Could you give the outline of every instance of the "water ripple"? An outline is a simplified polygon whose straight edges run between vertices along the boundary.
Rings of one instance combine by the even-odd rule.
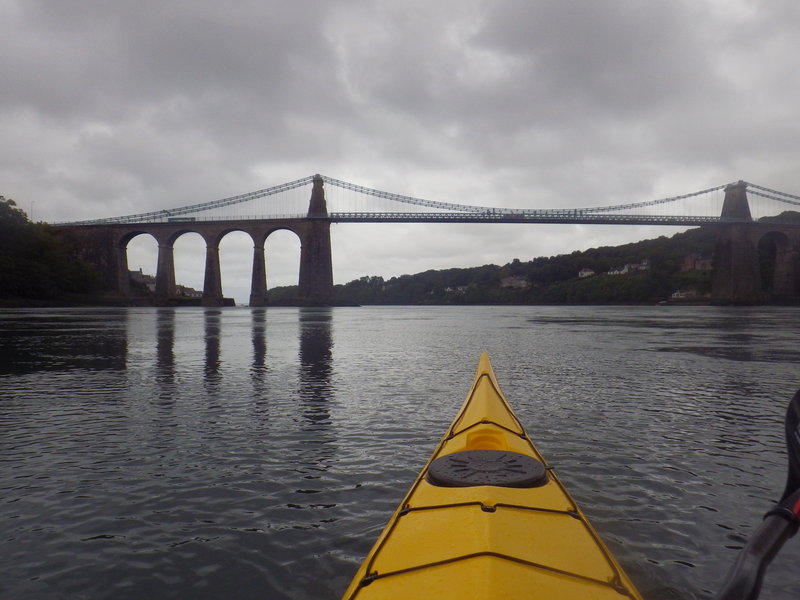
[[[0,311],[0,548],[7,568],[0,578],[0,598],[337,598],[464,399],[480,351],[489,350],[504,389],[535,441],[648,599],[708,598],[740,547],[782,487],[785,472],[781,423],[786,403],[798,385],[797,310],[615,307],[387,307],[352,309],[80,309]],[[794,568],[789,547],[772,565],[764,592],[777,599],[796,597]]]

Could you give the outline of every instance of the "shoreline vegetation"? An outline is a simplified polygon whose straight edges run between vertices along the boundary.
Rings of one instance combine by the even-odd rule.
[[[385,279],[380,276],[366,276],[334,287],[332,306],[385,305],[575,305],[710,304],[712,257],[716,234],[710,227],[700,227],[676,234],[617,246],[610,246],[523,261],[516,258],[504,265],[489,264],[475,267],[435,270]],[[102,292],[98,275],[90,265],[76,258],[75,251],[57,241],[53,228],[45,223],[31,223],[26,215],[13,201],[0,196],[0,307],[119,306],[155,306],[152,288],[143,281],[141,273],[131,273],[131,297],[121,297]],[[301,306],[296,285],[269,289],[268,306]],[[200,292],[191,289],[192,295],[180,298],[169,305],[200,306]],[[762,260],[762,278],[771,277],[769,260]],[[232,306],[234,301],[227,299],[226,306]],[[767,278],[761,285],[768,288]]]
[[[525,261],[515,259],[502,266],[490,264],[477,267],[436,270],[386,279],[379,276],[368,276],[334,287],[333,304],[388,305],[598,305],[681,303],[706,304],[710,302],[711,280],[711,257],[716,235],[710,229],[698,228],[674,235],[611,247],[603,247]],[[270,289],[270,302],[279,302],[296,294],[296,287]]]
[[[73,297],[96,297],[100,289],[100,278],[93,267],[76,256],[77,252],[67,241],[58,239],[53,227],[44,223],[32,223],[24,211],[18,208],[13,200],[0,196],[0,305],[35,306],[38,302],[54,306]]]

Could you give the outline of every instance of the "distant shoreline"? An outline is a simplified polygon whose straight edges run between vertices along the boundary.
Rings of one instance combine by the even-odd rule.
[[[175,308],[184,307],[202,307],[200,299],[186,299],[167,304],[156,304],[150,298],[138,297],[104,297],[72,296],[67,298],[46,300],[40,299],[8,298],[0,298],[0,309],[11,308],[83,308],[130,307]],[[709,306],[713,305],[709,299],[674,299],[644,302],[604,302],[590,303],[586,302],[576,303],[489,303],[485,302],[467,303],[385,304],[358,304],[332,303],[321,305],[299,302],[290,302],[282,301],[255,308],[320,307],[399,306],[419,307],[436,306]],[[236,305],[232,299],[227,299],[224,307],[250,308],[245,305]]]

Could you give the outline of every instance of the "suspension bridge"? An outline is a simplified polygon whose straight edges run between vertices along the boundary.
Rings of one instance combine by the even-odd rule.
[[[333,290],[329,225],[338,223],[492,223],[715,226],[719,233],[715,257],[714,296],[718,302],[756,303],[764,299],[763,291],[747,281],[759,281],[758,246],[766,236],[773,246],[776,294],[792,301],[800,299],[800,267],[797,262],[800,245],[800,197],[743,181],[669,197],[609,205],[548,208],[499,207],[437,201],[381,191],[318,174],[260,190],[207,202],[130,215],[57,224],[81,240],[82,254],[102,271],[106,289],[124,296],[130,293],[126,252],[128,241],[141,234],[151,234],[159,243],[155,297],[167,304],[175,295],[173,244],[183,233],[200,233],[207,245],[203,304],[214,306],[223,302],[219,261],[219,242],[231,231],[244,231],[252,236],[254,243],[253,269],[250,305],[259,306],[267,303],[264,246],[267,237],[279,228],[293,231],[301,240],[299,288],[305,302],[322,305],[330,300]]]
[[[731,222],[734,216],[721,217],[726,184],[681,195],[614,205],[567,208],[509,208],[452,203],[419,198],[378,190],[320,175],[314,175],[279,185],[239,195],[192,205],[137,214],[68,223],[72,225],[130,224],[202,221],[221,221],[316,218],[335,223],[417,222],[599,224],[697,226],[717,224],[723,221]],[[757,196],[762,202],[751,202],[752,219],[777,216],[783,211],[800,206],[800,197],[745,182],[737,182],[746,186],[750,196]],[[308,210],[308,189],[319,180],[326,186],[326,213],[313,215]]]

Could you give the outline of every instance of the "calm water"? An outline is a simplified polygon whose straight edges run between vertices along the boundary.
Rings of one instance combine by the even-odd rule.
[[[196,598],[337,599],[464,399],[481,350],[489,351],[502,386],[528,431],[648,599],[707,598],[718,585],[741,544],[783,488],[785,473],[782,422],[788,400],[800,384],[800,310],[791,308],[557,307],[316,308],[0,310],[0,598]],[[800,595],[800,542],[792,539],[770,569],[762,598],[787,599]]]

